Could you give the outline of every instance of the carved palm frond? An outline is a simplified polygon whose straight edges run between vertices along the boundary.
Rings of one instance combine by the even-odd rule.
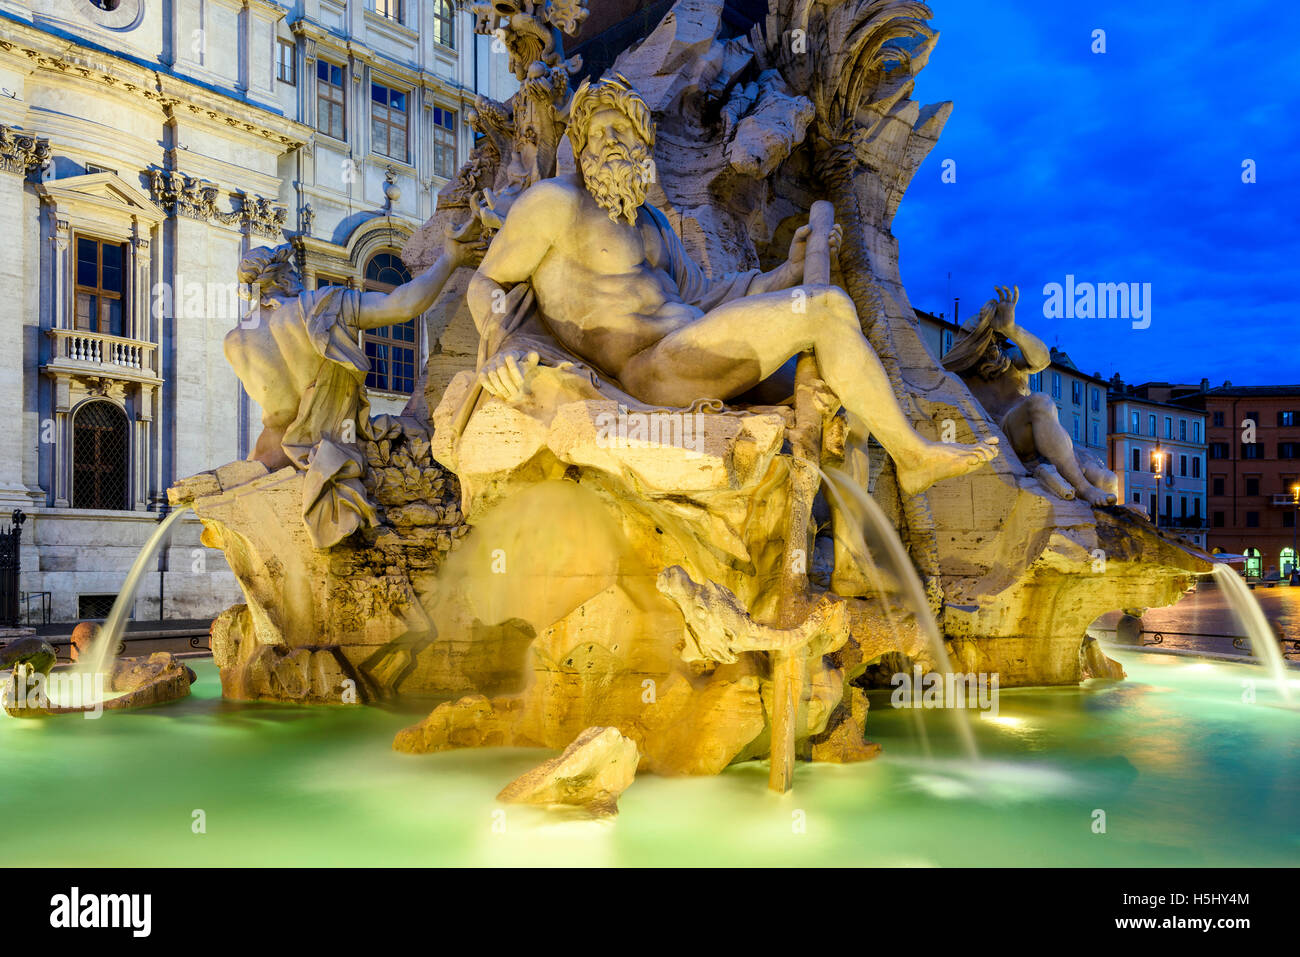
[[[764,65],[777,68],[794,91],[808,97],[815,105],[818,135],[830,141],[843,141],[852,134],[859,111],[883,99],[895,99],[908,87],[914,74],[913,54],[927,54],[935,34],[926,21],[933,15],[925,4],[914,0],[769,0],[769,12],[763,29],[754,28],[755,47],[763,51]]]

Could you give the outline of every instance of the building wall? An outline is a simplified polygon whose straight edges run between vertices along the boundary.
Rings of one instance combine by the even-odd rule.
[[[1205,548],[1207,519],[1206,484],[1207,473],[1205,415],[1198,411],[1145,399],[1122,392],[1110,394],[1110,468],[1118,475],[1122,502],[1144,508],[1153,518],[1158,512],[1160,528],[1175,530],[1192,544]],[[1159,478],[1154,469],[1158,459],[1160,467]]]
[[[1300,480],[1300,386],[1234,390],[1212,389],[1202,398],[1208,418],[1207,434],[1210,444],[1208,509],[1210,514],[1209,545],[1235,555],[1258,551],[1257,560],[1248,565],[1248,572],[1264,576],[1285,571],[1294,553],[1296,508],[1292,489]],[[1255,421],[1255,443],[1247,442],[1246,420]],[[1280,425],[1280,416],[1290,413],[1290,425]]]
[[[173,480],[246,456],[260,429],[260,415],[225,360],[221,342],[244,308],[234,299],[236,266],[251,247],[292,241],[310,288],[325,265],[331,279],[361,287],[369,257],[394,250],[429,217],[446,178],[434,167],[435,111],[449,118],[455,150],[441,172],[453,171],[472,145],[464,114],[478,87],[498,99],[508,97],[515,83],[488,38],[475,38],[470,16],[457,12],[449,38],[437,32],[436,2],[406,2],[403,22],[389,21],[357,0],[304,0],[287,5],[260,0],[123,0],[110,12],[84,0],[0,0],[0,87],[14,95],[0,97],[0,212],[10,231],[7,255],[0,258],[0,321],[14,347],[0,367],[0,396],[22,426],[0,431],[0,511],[21,508],[29,518],[24,526],[21,589],[51,594],[54,620],[76,620],[81,597],[115,594],[140,548],[155,528]],[[135,609],[141,618],[158,618],[160,590],[166,617],[209,617],[238,599],[238,589],[220,554],[200,547],[198,522],[187,518],[174,528],[162,583],[152,562]],[[122,508],[76,507],[78,476],[75,439],[97,403],[108,403],[126,423],[103,434],[120,440],[128,469]],[[121,336],[77,328],[77,255],[82,236],[122,249],[126,271]],[[399,157],[376,154],[370,120],[371,82],[380,82],[404,94],[408,145]],[[341,139],[317,132],[316,62],[324,56],[344,68],[347,124]],[[406,394],[376,394],[372,412],[400,412]],[[279,78],[280,40],[295,64],[292,84]]]

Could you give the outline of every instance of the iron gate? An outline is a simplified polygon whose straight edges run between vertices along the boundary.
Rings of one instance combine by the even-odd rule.
[[[19,587],[21,530],[26,517],[21,509],[15,509],[12,514],[10,528],[0,532],[0,626],[14,627],[20,623],[20,598]]]

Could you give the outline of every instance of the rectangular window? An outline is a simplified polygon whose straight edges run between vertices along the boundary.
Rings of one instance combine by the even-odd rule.
[[[1288,427],[1295,426],[1300,417],[1296,411],[1278,411],[1278,427]]]
[[[372,82],[371,107],[371,119],[372,151],[406,163],[407,154],[407,93]]]
[[[1076,381],[1072,381],[1072,403],[1077,406],[1082,404],[1082,393],[1083,387],[1081,382]]]
[[[1155,437],[1157,433],[1156,426],[1157,417],[1154,415],[1148,415],[1148,432],[1150,436]]]
[[[1173,439],[1173,422],[1172,417],[1167,416],[1164,418],[1165,430],[1165,438]]]
[[[1226,515],[1224,511],[1215,511],[1213,514],[1213,526],[1217,528],[1223,528],[1226,524]]]
[[[1241,458],[1246,459],[1260,459],[1264,458],[1264,447],[1262,443],[1243,443],[1241,446]]]
[[[1245,496],[1258,496],[1260,488],[1260,481],[1259,477],[1245,477]]]
[[[1201,474],[1200,457],[1198,455],[1192,457],[1191,461],[1192,471],[1192,478],[1199,478]]]
[[[416,345],[416,331],[414,319],[396,325],[365,330],[363,334],[365,352],[371,364],[371,371],[367,374],[366,383],[368,388],[398,393],[408,394],[413,391],[415,383]]]
[[[1090,391],[1091,403],[1092,411],[1100,411],[1100,393],[1098,388],[1092,387]]]
[[[1099,425],[1095,420],[1092,424],[1092,446],[1100,446],[1099,429]]]
[[[1032,392],[1042,392],[1042,377],[1041,372],[1037,373],[1034,373],[1029,376],[1029,386]],[[951,348],[951,341],[949,341],[948,348]]]
[[[1223,411],[1214,411],[1213,413],[1212,422],[1214,427],[1224,427],[1225,421],[1225,415]]]
[[[373,11],[383,17],[402,23],[402,0],[373,0]]]
[[[1133,410],[1130,414],[1130,432],[1133,434],[1140,434],[1140,414]]]
[[[953,343],[953,331],[945,328],[941,333],[941,355],[946,355],[952,349]]]
[[[1187,500],[1185,496],[1180,496],[1180,516],[1185,519],[1188,515],[1187,506]]]
[[[1300,443],[1290,442],[1281,442],[1278,446],[1278,459],[1294,459],[1300,457]]]
[[[1188,460],[1186,455],[1180,455],[1180,476],[1188,476]]]
[[[1182,441],[1186,441],[1187,437],[1187,421],[1181,417],[1179,420],[1179,439]]]
[[[348,286],[347,280],[318,274],[316,278],[316,288],[318,289],[336,286]]]
[[[1225,479],[1222,477],[1214,477],[1212,485],[1212,494],[1215,496],[1225,496]]]
[[[454,12],[450,0],[434,0],[434,38],[440,44],[446,47],[454,49]]]
[[[1194,421],[1193,426],[1193,441],[1199,444],[1202,440],[1202,425],[1200,421]]]
[[[1247,528],[1255,528],[1259,527],[1259,511],[1247,511],[1245,514],[1245,523]]]
[[[346,140],[346,118],[343,82],[344,67],[323,60],[317,60],[317,129],[339,140]]]
[[[1073,439],[1078,442],[1081,438],[1081,427],[1079,415],[1073,415]]]
[[[279,81],[291,86],[296,85],[296,44],[292,41],[277,38],[277,77]]]
[[[1228,459],[1230,455],[1228,443],[1224,442],[1211,442],[1208,447],[1209,459]]]
[[[1167,518],[1171,518],[1173,516],[1172,495],[1166,495],[1164,503],[1164,513]]]
[[[1141,448],[1134,448],[1132,451],[1132,471],[1141,471]]]
[[[76,259],[74,328],[116,336],[125,336],[124,300],[125,296],[125,245],[106,242],[79,234],[76,238]]]
[[[1287,528],[1295,528],[1295,515],[1294,511],[1282,512],[1282,527]]]
[[[1052,376],[1052,387],[1051,391],[1052,397],[1059,400],[1061,397],[1061,377],[1059,373],[1053,371]]]
[[[434,174],[449,179],[454,176],[458,167],[456,136],[456,111],[435,107],[433,111],[434,115],[433,140],[434,154]]]

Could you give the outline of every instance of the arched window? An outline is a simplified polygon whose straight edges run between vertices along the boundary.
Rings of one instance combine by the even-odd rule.
[[[1279,560],[1282,578],[1289,577],[1295,567],[1296,561],[1295,551],[1289,546],[1283,548],[1280,553]]]
[[[365,383],[369,389],[408,394],[413,391],[415,383],[417,350],[417,318],[396,325],[366,330],[363,335],[364,348],[372,366]],[[387,292],[411,280],[410,273],[397,255],[389,251],[374,255],[367,265],[365,273],[365,287],[367,291]]]
[[[437,42],[447,48],[455,49],[454,34],[455,11],[450,0],[434,0],[434,35]]]
[[[126,414],[117,406],[108,401],[95,401],[81,407],[75,414],[73,424],[73,477],[72,506],[76,508],[125,510],[127,506],[127,471],[128,425]]]
[[[1247,579],[1257,579],[1262,577],[1262,552],[1257,548],[1250,547],[1245,549],[1243,553],[1246,559],[1245,564],[1245,575]]]

